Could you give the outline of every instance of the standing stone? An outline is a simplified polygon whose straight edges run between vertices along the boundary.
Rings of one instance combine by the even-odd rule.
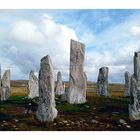
[[[140,120],[140,89],[136,80],[136,79],[134,75],[131,77],[131,84],[130,93],[130,97],[129,112],[129,116],[130,120]]]
[[[64,93],[65,95],[65,90],[66,88],[65,83],[63,83]]]
[[[135,52],[134,57],[134,74],[131,78],[131,84],[130,93],[130,97],[129,112],[129,118],[132,120],[140,120],[140,52]]]
[[[97,95],[100,96],[109,96],[108,89],[108,74],[109,70],[108,67],[103,67],[99,69],[99,73],[97,81]]]
[[[134,59],[134,75],[137,81],[139,87],[140,85],[140,52],[135,52]]]
[[[0,66],[0,90],[1,88],[1,64]]]
[[[131,80],[131,76],[129,72],[125,72],[125,82],[124,91],[124,95],[125,97],[130,96],[130,92]]]
[[[56,95],[60,95],[64,94],[64,87],[62,79],[62,75],[60,71],[59,71],[57,75],[56,89],[55,91]]]
[[[87,83],[88,78],[87,80],[87,77],[86,72],[84,72],[84,75]]]
[[[57,111],[55,107],[55,99],[54,88],[55,84],[54,77],[54,73],[52,63],[49,55],[46,56],[41,59],[41,63],[40,68],[41,66],[39,73],[39,104],[36,114],[38,120],[42,122],[46,122],[46,121],[50,122],[54,120],[57,116]]]
[[[64,94],[61,95],[61,100],[62,102],[67,101],[68,90],[65,85],[65,83],[63,84],[64,90]]]
[[[10,95],[10,70],[6,70],[2,78],[1,85],[2,85],[1,89],[2,89],[1,97],[1,101],[5,101],[8,100],[8,99]]]
[[[29,91],[28,97],[32,99],[33,98],[39,96],[38,85],[38,78],[34,75],[34,71],[31,70],[29,75],[28,88],[28,93]]]
[[[70,58],[70,78],[69,87],[69,91],[67,95],[67,100],[69,103],[76,104],[85,103],[86,101],[86,78],[84,74],[84,67],[85,51],[85,45],[79,42],[72,40],[71,41]]]
[[[88,78],[87,77],[86,72],[84,72],[85,82],[86,82],[85,87],[85,91],[86,93],[87,86],[87,82]]]

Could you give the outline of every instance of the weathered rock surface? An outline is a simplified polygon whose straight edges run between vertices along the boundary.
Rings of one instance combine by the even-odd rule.
[[[1,79],[2,81],[1,76],[1,63],[0,66],[0,90],[1,88]]]
[[[67,100],[69,103],[76,104],[85,103],[86,101],[86,78],[84,72],[84,67],[85,51],[85,45],[79,42],[72,40],[71,41],[70,58],[70,81],[69,90],[67,96]]]
[[[135,52],[134,57],[134,75],[137,81],[139,87],[140,85],[140,52]]]
[[[39,96],[38,83],[38,78],[34,75],[34,71],[31,70],[29,75],[28,88],[28,97],[32,99],[33,98]]]
[[[109,70],[108,67],[103,67],[99,69],[99,73],[97,81],[97,95],[100,96],[109,96],[108,89],[107,90],[108,86],[108,74]]]
[[[140,118],[140,88],[139,88],[136,80],[134,74],[131,79],[131,84],[130,97],[129,112],[129,116],[131,120],[139,120]]]
[[[64,85],[62,79],[62,75],[60,71],[59,71],[57,75],[57,79],[55,91],[56,95],[61,95],[65,93]]]
[[[131,76],[129,72],[125,72],[125,80],[124,91],[124,95],[125,97],[130,96],[130,92],[131,80]]]
[[[1,85],[2,85],[1,90],[2,90],[1,95],[1,101],[5,101],[8,100],[8,99],[10,95],[10,70],[6,70],[2,78]]]
[[[54,88],[55,84],[54,77],[54,73],[52,63],[50,58],[48,55],[44,57],[41,60],[41,64],[40,68],[41,66],[39,73],[39,104],[36,114],[38,120],[42,122],[46,122],[46,121],[50,122],[54,120],[57,116],[57,112],[58,113],[55,107],[55,99]]]
[[[140,120],[140,52],[135,52],[134,59],[134,75],[132,75],[131,80],[130,96],[129,112],[129,118],[132,120]]]

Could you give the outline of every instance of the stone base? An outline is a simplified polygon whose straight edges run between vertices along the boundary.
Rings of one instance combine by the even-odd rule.
[[[31,96],[29,93],[28,97],[29,99],[33,99],[37,97],[39,97],[39,95],[37,95]]]
[[[71,104],[81,104],[86,102],[87,100],[86,99],[86,95],[84,95],[84,94],[72,91],[69,93],[67,93],[71,95],[67,96],[67,101]]]
[[[66,94],[62,94],[61,97],[61,101],[63,102],[67,101],[67,94],[65,93]]]
[[[135,108],[134,107],[134,106],[129,104],[129,119],[133,121],[138,120],[140,120],[140,110],[139,110]]]
[[[46,108],[40,107],[44,110],[38,109],[37,113],[36,111],[36,116],[39,121],[44,122],[53,122],[53,120],[57,117],[58,111],[54,108],[47,110]]]

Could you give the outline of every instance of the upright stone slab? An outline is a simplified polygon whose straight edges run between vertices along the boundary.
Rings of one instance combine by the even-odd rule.
[[[69,90],[67,96],[67,101],[70,103],[74,104],[78,104],[85,103],[86,101],[86,78],[84,74],[84,67],[85,51],[85,45],[79,42],[72,40],[71,39],[71,43],[70,47],[71,45],[70,54],[70,74],[69,81],[70,79],[69,84]]]
[[[85,72],[84,71],[84,75],[87,83],[88,78],[87,80],[87,76]],[[87,84],[86,83],[86,85],[87,85]]]
[[[138,85],[137,81],[134,75],[133,75],[131,79],[131,84],[130,93],[130,97],[129,112],[129,116],[130,120],[140,120],[140,89]]]
[[[109,68],[107,67],[103,67],[99,69],[99,73],[97,81],[97,95],[100,96],[109,96],[108,89],[108,76]]]
[[[53,121],[57,116],[57,111],[55,107],[55,99],[54,88],[55,84],[54,77],[54,73],[52,63],[50,58],[48,55],[44,57],[41,60],[41,64],[40,68],[41,66],[39,73],[39,104],[36,114],[38,120],[42,122],[47,122],[45,121],[49,122]]]
[[[0,66],[0,90],[1,88],[1,79],[2,81],[1,76],[1,63]]]
[[[135,52],[134,57],[134,75],[137,81],[139,87],[140,85],[140,52]]]
[[[87,77],[86,72],[84,72],[85,82],[86,82],[85,87],[85,91],[86,93],[87,86],[87,82],[88,78]]]
[[[2,90],[1,95],[1,101],[5,101],[8,100],[8,99],[10,95],[10,70],[6,70],[2,78],[1,85],[2,85],[1,90]]]
[[[129,112],[129,116],[131,120],[140,120],[140,52],[135,52],[134,57],[134,74],[131,78],[131,84],[130,93],[130,97]]]
[[[56,95],[61,95],[65,93],[64,91],[64,87],[62,79],[62,75],[60,71],[57,73],[57,79],[55,91]]]
[[[131,80],[131,76],[129,72],[125,72],[125,80],[124,91],[124,95],[125,97],[130,96],[130,92]]]
[[[34,75],[34,71],[31,70],[29,75],[28,88],[28,97],[32,99],[33,98],[39,96],[38,83],[38,78]]]

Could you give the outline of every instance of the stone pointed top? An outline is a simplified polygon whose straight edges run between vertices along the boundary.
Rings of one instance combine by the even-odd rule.
[[[73,40],[72,38],[71,40],[71,46],[74,46],[72,44],[77,44],[77,46],[81,45],[79,46],[84,46],[85,48],[85,44],[81,42]]]
[[[10,72],[10,69],[6,69],[8,70],[5,70],[5,73]]]
[[[38,79],[34,73],[34,71],[32,69],[29,74],[29,78],[31,75],[34,79],[38,80]]]
[[[30,74],[34,74],[34,71],[32,70],[31,69]]]
[[[3,74],[2,80],[3,80],[7,77],[10,77],[10,69],[4,71],[6,72]]]
[[[8,74],[10,78],[10,69],[9,69],[4,71],[6,72],[3,74],[2,80],[6,78],[4,77],[7,77]]]
[[[131,74],[127,71],[126,70],[125,75],[129,75]]]
[[[41,64],[43,62],[47,62],[51,61],[51,59],[49,55],[47,55],[41,59]]]
[[[57,76],[57,80],[61,78],[62,80],[62,76],[61,71],[58,71]]]
[[[135,53],[135,57],[140,57],[140,51],[136,52]]]
[[[61,76],[61,71],[58,71],[58,76],[60,74]]]
[[[104,69],[108,69],[109,71],[109,68],[107,67],[102,67],[98,70]]]

